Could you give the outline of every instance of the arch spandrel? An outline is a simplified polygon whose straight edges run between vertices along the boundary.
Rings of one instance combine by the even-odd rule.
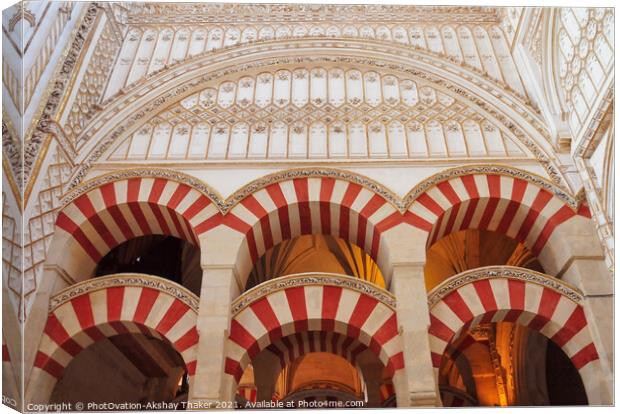
[[[447,94],[464,99],[495,121],[502,132],[518,139],[540,162],[552,179],[557,182],[564,182],[546,154],[552,151],[547,140],[545,129],[535,111],[522,109],[527,108],[521,100],[502,89],[496,89],[492,82],[472,72],[455,82],[456,77],[463,75],[464,68],[446,60],[416,49],[401,50],[396,46],[389,46],[377,41],[359,42],[353,39],[328,41],[324,39],[318,39],[310,44],[301,39],[286,42],[271,41],[266,44],[241,46],[194,58],[187,62],[173,66],[164,72],[155,74],[140,82],[110,103],[106,109],[94,117],[90,126],[84,130],[82,139],[86,142],[81,151],[85,156],[82,167],[74,175],[71,186],[75,186],[84,176],[91,164],[102,157],[114,142],[139,130],[144,121],[152,117],[164,107],[181,100],[201,90],[211,81],[243,72],[259,71],[263,68],[275,65],[300,65],[306,63],[332,62],[338,64],[374,66],[382,70],[400,71],[407,76],[416,76],[444,89]],[[310,58],[293,58],[282,52],[292,42],[303,48],[310,48],[314,56]],[[125,112],[131,110],[133,114],[130,118],[119,117],[118,110],[121,106]],[[261,59],[247,63],[256,53],[260,53]],[[206,75],[203,69],[208,64],[214,71]],[[116,125],[113,131],[106,125]]]

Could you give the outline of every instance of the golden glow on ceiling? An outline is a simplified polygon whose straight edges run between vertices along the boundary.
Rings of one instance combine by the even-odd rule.
[[[313,389],[324,388],[333,389],[353,394],[359,397],[362,395],[362,379],[358,370],[342,357],[334,354],[322,352],[314,352],[302,356],[286,366],[281,372],[276,383],[276,393],[281,398],[295,392],[307,389]]]
[[[248,289],[270,279],[291,274],[310,272],[324,272],[350,275],[370,282],[385,289],[385,281],[379,268],[372,258],[357,246],[342,239],[324,235],[304,235],[293,239],[287,240],[275,246],[264,254],[255,265],[249,277],[246,287]]]
[[[427,259],[425,267],[425,279],[427,291],[429,291],[442,282],[452,276],[468,270],[484,266],[497,265],[508,265],[522,267],[537,271],[544,272],[536,257],[522,244],[500,233],[472,229],[449,234],[438,241],[427,251]]]

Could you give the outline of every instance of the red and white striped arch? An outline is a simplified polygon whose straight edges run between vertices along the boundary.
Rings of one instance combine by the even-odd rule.
[[[123,276],[110,276],[103,278],[97,278],[97,282],[112,281],[108,287],[91,290],[87,288],[83,294],[78,292],[81,287],[93,282],[91,280],[77,284],[69,288],[78,293],[69,295],[70,299],[62,303],[50,312],[36,356],[33,371],[34,389],[48,396],[68,365],[80,352],[101,339],[127,333],[137,333],[163,340],[171,344],[184,360],[188,374],[193,377],[195,371],[198,337],[196,327],[197,309],[177,297],[161,286],[168,286],[173,283],[160,278],[150,277],[151,282],[144,285],[114,283],[114,278],[122,280]],[[189,292],[182,290],[184,295],[193,295]],[[196,304],[198,299],[194,297]]]
[[[227,219],[225,223],[246,235],[245,249],[250,261],[254,263],[269,249],[284,240],[307,234],[326,234],[342,238],[360,247],[376,260],[381,246],[381,232],[399,223],[400,213],[386,199],[356,183],[329,177],[305,177],[271,184],[249,195],[239,202],[228,214],[234,216],[235,220]]]
[[[278,341],[269,345],[266,349],[279,359],[281,367],[284,368],[286,365],[307,354],[315,352],[322,352],[331,353],[342,357],[355,366],[357,356],[369,347],[352,338],[335,332],[319,331],[304,331],[283,337]]]
[[[567,295],[559,291],[532,281],[508,276],[501,269],[496,272],[497,276],[480,278],[472,277],[472,274],[498,270],[489,268],[483,270],[478,269],[452,277],[429,293],[430,298],[443,290],[441,299],[429,305],[431,322],[429,334],[432,361],[437,375],[442,361],[442,357],[448,346],[462,331],[482,323],[499,322],[513,322],[537,331],[549,338],[561,347],[581,374],[589,396],[592,389],[588,390],[588,382],[585,377],[593,374],[598,368],[599,355],[591,337],[583,307]],[[445,290],[450,284],[458,288]],[[530,271],[523,269],[518,270],[524,274]]]
[[[521,178],[491,174],[470,174],[455,177],[437,184],[417,197],[407,211],[413,216],[408,222],[428,232],[429,236],[427,243],[429,247],[443,237],[453,232],[468,229],[490,230],[500,232],[525,244],[536,254],[540,252],[557,226],[576,215],[590,216],[587,207],[583,206],[576,211],[549,191]]]
[[[228,343],[228,353],[225,365],[225,372],[233,377],[238,383],[246,366],[262,350],[288,336],[303,332],[314,331],[332,332],[353,339],[371,350],[392,373],[404,367],[402,344],[398,333],[395,309],[383,302],[365,293],[345,287],[325,285],[302,285],[275,291],[253,301],[234,316],[231,322],[231,331]],[[238,300],[243,301],[243,294]]]
[[[219,211],[207,196],[186,184],[162,178],[150,177],[135,177],[106,183],[95,188],[81,195],[62,209],[56,221],[56,246],[68,246],[70,252],[83,252],[92,268],[113,248],[126,241],[139,236],[156,234],[176,236],[198,246],[197,236],[210,228],[214,215],[219,215]]]

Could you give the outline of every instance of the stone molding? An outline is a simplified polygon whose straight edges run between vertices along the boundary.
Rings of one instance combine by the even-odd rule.
[[[364,22],[375,21],[389,23],[419,21],[443,22],[452,21],[483,23],[499,23],[498,9],[491,7],[469,6],[431,6],[363,4],[358,5],[296,4],[232,4],[204,3],[134,3],[129,5],[128,22],[139,24],[176,24],[262,22],[322,22],[329,21]]]
[[[122,286],[147,288],[154,289],[167,294],[181,301],[190,307],[194,313],[198,313],[199,305],[199,298],[188,290],[181,286],[164,278],[144,274],[122,273],[106,276],[93,278],[80,282],[65,289],[53,296],[50,300],[49,311],[50,313],[62,305],[77,297],[103,289]]]
[[[430,291],[428,295],[428,304],[430,309],[450,294],[463,286],[480,280],[499,279],[505,279],[518,280],[537,284],[555,291],[567,298],[578,304],[584,301],[585,297],[581,291],[567,283],[551,276],[528,269],[510,266],[489,266],[466,271],[451,277]]]
[[[270,174],[249,182],[225,199],[214,189],[199,179],[184,173],[170,169],[142,167],[117,171],[99,176],[89,180],[74,188],[64,196],[61,202],[65,206],[84,194],[106,183],[133,178],[163,178],[185,184],[200,192],[212,201],[222,214],[226,214],[245,198],[254,193],[272,184],[300,178],[309,178],[324,177],[347,181],[360,185],[372,192],[381,196],[393,206],[403,215],[421,194],[440,183],[464,175],[499,175],[521,179],[546,190],[552,193],[572,209],[576,211],[584,200],[584,193],[580,193],[577,197],[573,196],[564,189],[540,176],[513,167],[489,164],[480,164],[458,167],[444,170],[425,179],[411,190],[402,198],[378,182],[361,174],[339,169],[323,167],[294,168]]]
[[[56,115],[62,100],[71,84],[71,77],[73,76],[75,67],[79,62],[79,58],[95,25],[100,8],[97,3],[91,3],[85,12],[84,16],[76,30],[76,33],[68,49],[59,65],[59,71],[55,78],[49,82],[49,96],[39,116],[34,119],[39,119],[32,134],[26,141],[24,149],[24,154],[23,175],[28,178],[35,167],[35,162],[42,146],[44,145],[45,138],[49,132],[50,124]],[[63,140],[59,140],[61,144],[67,144]]]
[[[391,293],[369,282],[348,275],[324,273],[319,273],[309,272],[284,276],[272,279],[261,284],[241,294],[231,305],[231,318],[233,318],[252,303],[262,298],[279,291],[295,287],[308,286],[335,286],[353,290],[372,297],[387,306],[392,310],[396,310],[396,299]]]

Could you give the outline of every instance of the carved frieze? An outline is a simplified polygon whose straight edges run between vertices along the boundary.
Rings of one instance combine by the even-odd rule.
[[[179,285],[166,279],[154,276],[142,274],[117,274],[89,279],[71,286],[61,291],[50,299],[49,312],[53,312],[57,308],[63,304],[70,301],[76,297],[100,290],[115,287],[137,287],[154,289],[174,297],[189,306],[191,310],[197,314],[199,306],[199,298],[186,289]]]
[[[369,296],[379,301],[394,310],[396,306],[396,302],[394,296],[389,292],[373,284],[351,276],[335,274],[313,273],[304,273],[302,274],[288,275],[269,280],[245,292],[234,301],[231,306],[231,317],[234,317],[252,303],[275,292],[295,287],[310,286],[335,286],[356,291]]]
[[[511,279],[534,283],[553,290],[568,298],[574,302],[579,304],[585,299],[584,295],[576,288],[561,280],[548,275],[527,269],[509,266],[488,266],[464,272],[451,277],[433,289],[428,295],[428,300],[429,308],[431,308],[444,298],[461,287],[479,280],[498,279]]]

